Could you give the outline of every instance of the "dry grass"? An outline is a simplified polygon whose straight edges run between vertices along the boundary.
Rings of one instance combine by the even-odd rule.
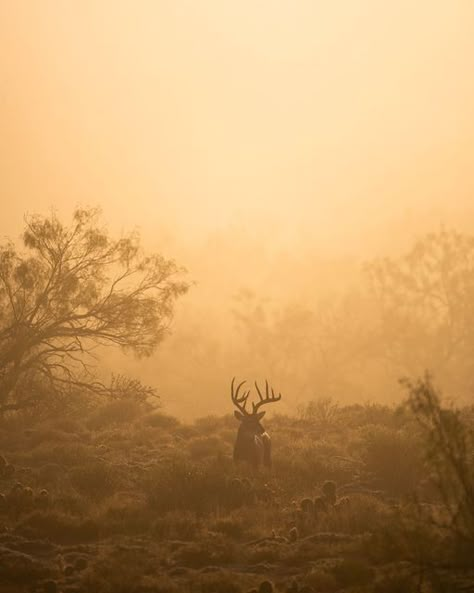
[[[270,472],[249,473],[245,468],[235,468],[230,459],[235,428],[232,418],[206,418],[187,426],[159,412],[131,414],[131,422],[124,423],[125,405],[114,405],[62,424],[49,420],[30,429],[17,418],[0,426],[1,453],[15,468],[14,476],[0,477],[0,489],[6,496],[4,506],[0,501],[0,557],[24,546],[35,551],[35,542],[48,541],[55,552],[27,554],[40,592],[43,580],[51,579],[66,593],[93,591],[97,593],[146,593],[186,591],[212,593],[256,590],[265,579],[274,579],[275,591],[356,592],[397,593],[412,590],[413,571],[396,572],[414,549],[434,549],[435,532],[421,529],[414,518],[416,505],[393,504],[423,477],[421,459],[414,453],[419,439],[406,418],[384,407],[340,409],[334,422],[317,431],[309,418],[298,420],[281,416],[274,419],[274,469]],[[14,503],[9,493],[18,481],[33,490],[33,497],[44,487],[48,490],[48,505],[38,506]],[[312,501],[322,495],[324,481],[333,479],[341,490],[340,503],[312,513]],[[12,566],[5,579],[15,582],[18,566]],[[311,501],[304,512],[300,505],[305,497]]]

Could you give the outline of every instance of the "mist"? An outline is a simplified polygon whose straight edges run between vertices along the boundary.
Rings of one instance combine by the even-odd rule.
[[[140,361],[107,353],[103,363],[104,373],[122,367],[158,386],[165,408],[190,418],[198,391],[201,413],[221,413],[228,407],[228,383],[233,375],[271,377],[285,392],[288,412],[310,398],[331,396],[345,401],[394,400],[400,368],[388,370],[381,362],[343,371],[352,379],[334,384],[341,372],[334,344],[323,369],[320,355],[330,341],[347,342],[347,319],[358,319],[360,335],[372,321],[363,264],[384,256],[402,257],[424,234],[446,228],[473,233],[474,81],[473,7],[469,1],[383,4],[369,1],[326,4],[315,2],[243,2],[236,4],[207,0],[203,2],[142,2],[138,10],[126,2],[31,2],[25,5],[0,4],[1,59],[0,165],[3,211],[0,227],[2,236],[19,237],[25,212],[47,213],[51,208],[67,219],[77,204],[100,205],[112,233],[138,229],[148,250],[161,252],[187,268],[193,287],[179,304],[169,336],[151,359]],[[348,318],[328,336],[327,320],[344,316]]]
[[[12,593],[421,593],[474,591],[474,5],[473,0],[25,0],[0,0],[0,589]]]

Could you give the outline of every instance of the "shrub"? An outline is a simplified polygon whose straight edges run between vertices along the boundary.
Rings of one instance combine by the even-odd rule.
[[[188,450],[192,459],[199,460],[208,457],[214,457],[225,452],[226,448],[224,444],[220,438],[216,436],[199,437],[191,440],[188,445]]]
[[[278,454],[274,456],[274,472],[288,496],[300,496],[302,492],[310,493],[315,487],[317,483],[321,483],[328,479],[334,480],[338,483],[343,483],[351,479],[353,469],[337,462],[337,457],[345,453],[340,444],[335,444],[324,441],[319,441],[306,437],[298,439],[289,435],[288,442],[280,446]]]
[[[145,424],[154,428],[159,428],[168,431],[170,431],[177,428],[180,424],[179,420],[176,418],[165,414],[161,412],[154,412],[144,417],[143,421]]]
[[[362,459],[365,465],[365,470],[369,476],[376,479],[377,486],[395,495],[401,495],[408,494],[414,491],[420,479],[423,467],[420,451],[420,440],[414,435],[402,430],[396,430],[381,426],[370,426],[364,431],[360,445]]]
[[[152,525],[153,534],[159,539],[166,539],[191,540],[196,539],[203,529],[203,525],[202,521],[198,519],[194,513],[187,511],[173,511],[164,514],[164,515],[154,519]]]
[[[131,535],[149,533],[153,528],[153,524],[154,516],[150,511],[149,507],[140,502],[129,499],[128,501],[113,501],[109,504],[105,504],[95,515],[96,521],[101,527],[102,534],[124,534]]]
[[[236,583],[236,575],[230,572],[223,571],[219,571],[213,574],[201,575],[199,578],[199,591],[202,593],[240,593],[242,589],[238,583]]]
[[[70,473],[70,479],[73,486],[83,495],[95,500],[99,500],[113,495],[114,491],[120,483],[120,477],[115,469],[106,463],[99,461],[94,461],[72,469]]]
[[[148,553],[146,549],[125,545],[115,548],[107,548],[87,570],[83,572],[81,580],[81,590],[97,593],[141,593],[145,591],[153,591],[153,593],[174,593],[180,590],[167,576],[159,574],[159,570],[156,563],[160,559]]]
[[[235,419],[233,416],[229,415],[221,417],[214,415],[198,418],[194,423],[195,428],[202,434],[206,434],[215,433],[224,428],[228,428],[230,427],[235,429],[236,425]]]
[[[366,585],[374,579],[374,570],[370,567],[366,561],[358,558],[348,558],[343,560],[334,567],[333,573],[337,581],[341,586],[346,587],[358,585]]]
[[[390,508],[382,502],[371,496],[363,495],[351,495],[347,504],[340,508],[333,508],[327,513],[321,513],[317,519],[318,528],[325,531],[333,531],[354,534],[361,534],[373,531],[388,523],[386,522],[393,516]]]
[[[43,539],[47,538],[54,542],[65,544],[93,541],[99,537],[100,533],[97,523],[90,519],[82,519],[68,515],[60,511],[52,509],[45,511],[33,513],[20,522],[18,526],[18,531],[30,537],[39,538]]]
[[[236,560],[237,556],[237,551],[233,544],[227,540],[222,536],[200,539],[199,541],[190,543],[180,547],[174,554],[175,561],[186,566],[194,568],[199,568],[205,566],[216,566],[224,564],[228,564]]]
[[[249,548],[246,554],[246,558],[248,562],[252,564],[265,563],[276,563],[280,561],[282,557],[283,552],[281,546],[275,544],[271,542],[265,542],[265,543],[255,547]]]
[[[469,542],[474,553],[474,427],[468,423],[460,410],[453,408],[442,407],[440,395],[434,387],[428,375],[422,380],[414,382],[404,381],[409,393],[407,405],[414,416],[422,432],[427,462],[441,501],[449,518],[445,525],[458,539]]]
[[[162,512],[177,510],[187,510],[201,514],[214,510],[225,503],[227,495],[227,467],[217,462],[197,464],[183,457],[177,457],[164,462],[157,467],[148,485],[148,501],[153,508]]]
[[[240,540],[246,533],[246,529],[240,517],[232,516],[217,520],[211,527],[211,529],[222,534],[231,539],[236,540]]]
[[[339,587],[336,579],[334,575],[326,569],[320,568],[313,568],[305,577],[305,585],[312,587],[317,591],[323,591],[327,593],[331,593],[336,591]]]
[[[377,580],[374,586],[374,593],[409,593],[417,591],[418,585],[412,575],[403,573],[387,575]]]
[[[134,420],[143,414],[144,408],[140,402],[129,399],[111,401],[103,405],[92,414],[87,423],[89,428],[97,430],[117,424],[124,424]]]
[[[333,429],[338,425],[340,418],[340,409],[338,403],[333,401],[330,397],[321,397],[310,401],[300,408],[299,414],[302,419],[313,425],[319,430],[323,431]]]
[[[56,442],[52,441],[47,441],[21,454],[17,454],[15,458],[19,462],[30,465],[35,466],[51,463],[70,467],[75,465],[84,464],[90,461],[91,457],[91,452],[88,446],[76,440],[75,442],[64,443],[60,445]]]

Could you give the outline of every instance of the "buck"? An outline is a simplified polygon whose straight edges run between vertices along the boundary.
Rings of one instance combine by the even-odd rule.
[[[258,411],[262,406],[268,404],[281,400],[281,394],[275,395],[274,390],[269,387],[268,381],[265,382],[265,397],[261,392],[256,381],[255,386],[260,401],[252,404],[252,412],[247,412],[246,407],[247,401],[250,394],[250,390],[243,392],[239,395],[241,389],[247,381],[242,381],[235,390],[235,376],[231,383],[231,397],[233,404],[238,408],[234,412],[234,416],[240,423],[235,444],[233,457],[235,462],[245,462],[257,468],[263,465],[267,467],[271,467],[271,442],[270,437],[261,424],[261,420],[265,414],[265,411]]]

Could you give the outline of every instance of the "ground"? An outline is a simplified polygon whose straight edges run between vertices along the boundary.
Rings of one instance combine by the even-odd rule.
[[[412,419],[401,410],[380,406],[353,406],[339,409],[329,417],[297,418],[275,416],[266,423],[273,440],[273,469],[255,472],[244,466],[234,467],[231,453],[237,427],[233,417],[209,417],[185,424],[158,411],[144,411],[138,404],[126,401],[107,404],[77,416],[36,418],[23,416],[5,419],[0,426],[0,451],[8,468],[0,476],[1,505],[0,512],[0,592],[127,593],[161,593],[172,592],[233,593],[259,591],[334,593],[339,592],[406,593],[412,591],[468,591],[474,579],[465,565],[443,585],[443,567],[433,572],[426,569],[426,549],[432,552],[441,540],[419,521],[421,507],[436,505],[424,479],[426,470],[420,452],[420,444]]]

